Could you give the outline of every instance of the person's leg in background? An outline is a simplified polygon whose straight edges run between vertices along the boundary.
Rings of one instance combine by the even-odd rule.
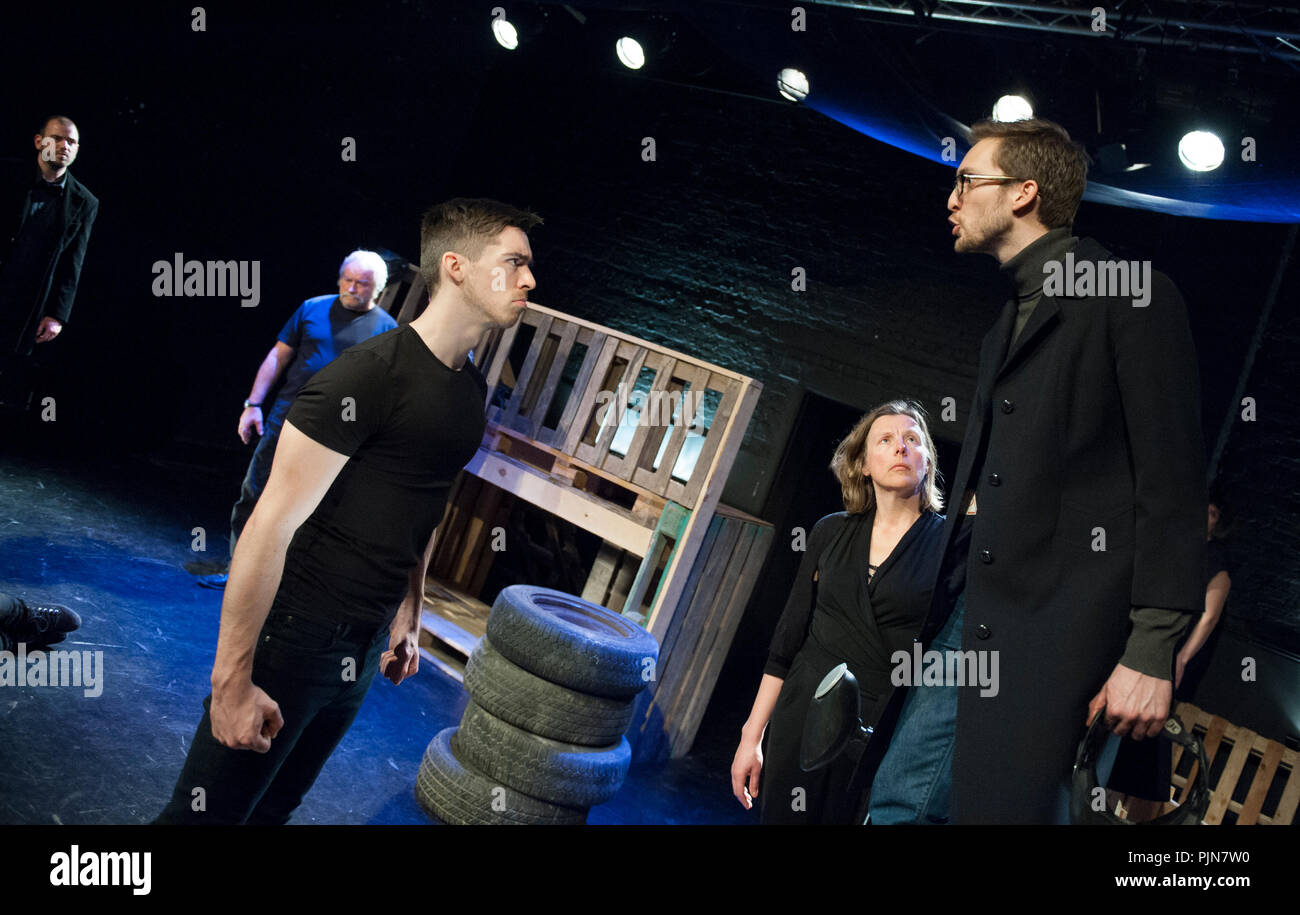
[[[6,644],[0,646],[0,650],[14,650],[18,643],[25,643],[29,650],[36,650],[64,640],[66,633],[76,630],[81,624],[81,617],[69,608],[59,604],[30,602],[0,592],[0,637]]]
[[[869,822],[878,825],[905,824],[941,824],[949,821],[951,806],[951,769],[957,714],[957,687],[912,685],[906,699],[888,749],[872,786],[869,804]],[[949,618],[928,649],[940,651],[960,650],[964,601],[964,592],[956,601]]]

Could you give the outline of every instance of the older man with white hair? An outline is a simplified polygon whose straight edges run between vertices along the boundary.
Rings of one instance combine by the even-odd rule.
[[[387,267],[382,257],[373,251],[357,250],[348,255],[339,267],[338,293],[306,299],[288,320],[260,367],[238,421],[238,435],[247,445],[254,430],[261,436],[242,484],[240,495],[232,510],[230,547],[231,553],[267,482],[281,426],[298,391],[312,376],[350,346],[398,326],[392,317],[374,305],[387,282]],[[224,590],[227,572],[199,577],[199,585]],[[270,410],[264,411],[265,398],[283,375],[284,381]]]

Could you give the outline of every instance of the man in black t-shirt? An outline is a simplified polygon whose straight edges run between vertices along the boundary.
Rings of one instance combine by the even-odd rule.
[[[421,272],[431,296],[427,307],[411,324],[354,346],[316,374],[300,391],[281,432],[270,479],[236,546],[222,610],[211,694],[174,792],[157,823],[285,823],[351,723],[377,670],[397,684],[418,671],[418,631],[425,573],[452,479],[475,452],[484,431],[485,382],[466,356],[487,330],[514,325],[535,285],[526,230],[542,222],[536,215],[490,200],[454,199],[426,212],[421,230]]]

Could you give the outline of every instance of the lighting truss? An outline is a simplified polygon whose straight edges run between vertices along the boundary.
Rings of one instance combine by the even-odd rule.
[[[1157,8],[1173,15],[1158,15],[1156,4],[1144,2],[1115,2],[1080,5],[1063,0],[1026,0],[1022,2],[987,2],[983,0],[806,0],[811,5],[846,8],[881,16],[886,21],[932,26],[945,22],[1035,31],[1155,45],[1186,50],[1204,49],[1230,53],[1270,56],[1293,63],[1300,62],[1300,7],[1256,6],[1230,0],[1165,0]],[[1104,8],[1106,32],[1094,31],[1094,7]]]

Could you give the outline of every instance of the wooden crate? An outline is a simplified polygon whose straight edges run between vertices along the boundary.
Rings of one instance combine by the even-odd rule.
[[[1206,825],[1222,825],[1226,819],[1236,825],[1289,825],[1293,822],[1300,797],[1300,779],[1296,773],[1299,754],[1248,729],[1236,726],[1189,703],[1177,704],[1176,713],[1185,726],[1202,741],[1210,768],[1212,798],[1202,823]],[[1171,794],[1179,804],[1185,801],[1195,780],[1198,763],[1178,745],[1174,745]],[[1121,814],[1132,805],[1132,799],[1125,797],[1120,805]],[[1161,813],[1174,809],[1174,803],[1162,805]]]
[[[692,745],[727,654],[771,544],[775,530],[771,524],[720,504],[709,526],[703,546],[691,570],[682,599],[685,609],[676,614],[661,644],[661,656],[653,683],[640,700],[632,727],[638,760],[683,757]]]
[[[515,499],[522,499],[599,537],[604,543],[588,575],[583,596],[623,614],[651,631],[662,645],[657,678],[648,694],[636,732],[654,752],[683,756],[690,747],[771,538],[771,526],[718,503],[762,387],[754,379],[627,334],[531,303],[514,328],[485,336],[471,355],[488,382],[488,430],[481,446],[457,480],[437,536],[429,575],[442,597],[426,599],[421,647],[427,659],[456,676],[463,676],[463,658],[482,635],[460,625],[475,605],[492,564],[491,535]],[[381,300],[392,311],[401,295],[399,321],[411,321],[423,306],[424,288],[410,269],[398,285],[386,289]],[[617,423],[633,416],[629,435]]]

